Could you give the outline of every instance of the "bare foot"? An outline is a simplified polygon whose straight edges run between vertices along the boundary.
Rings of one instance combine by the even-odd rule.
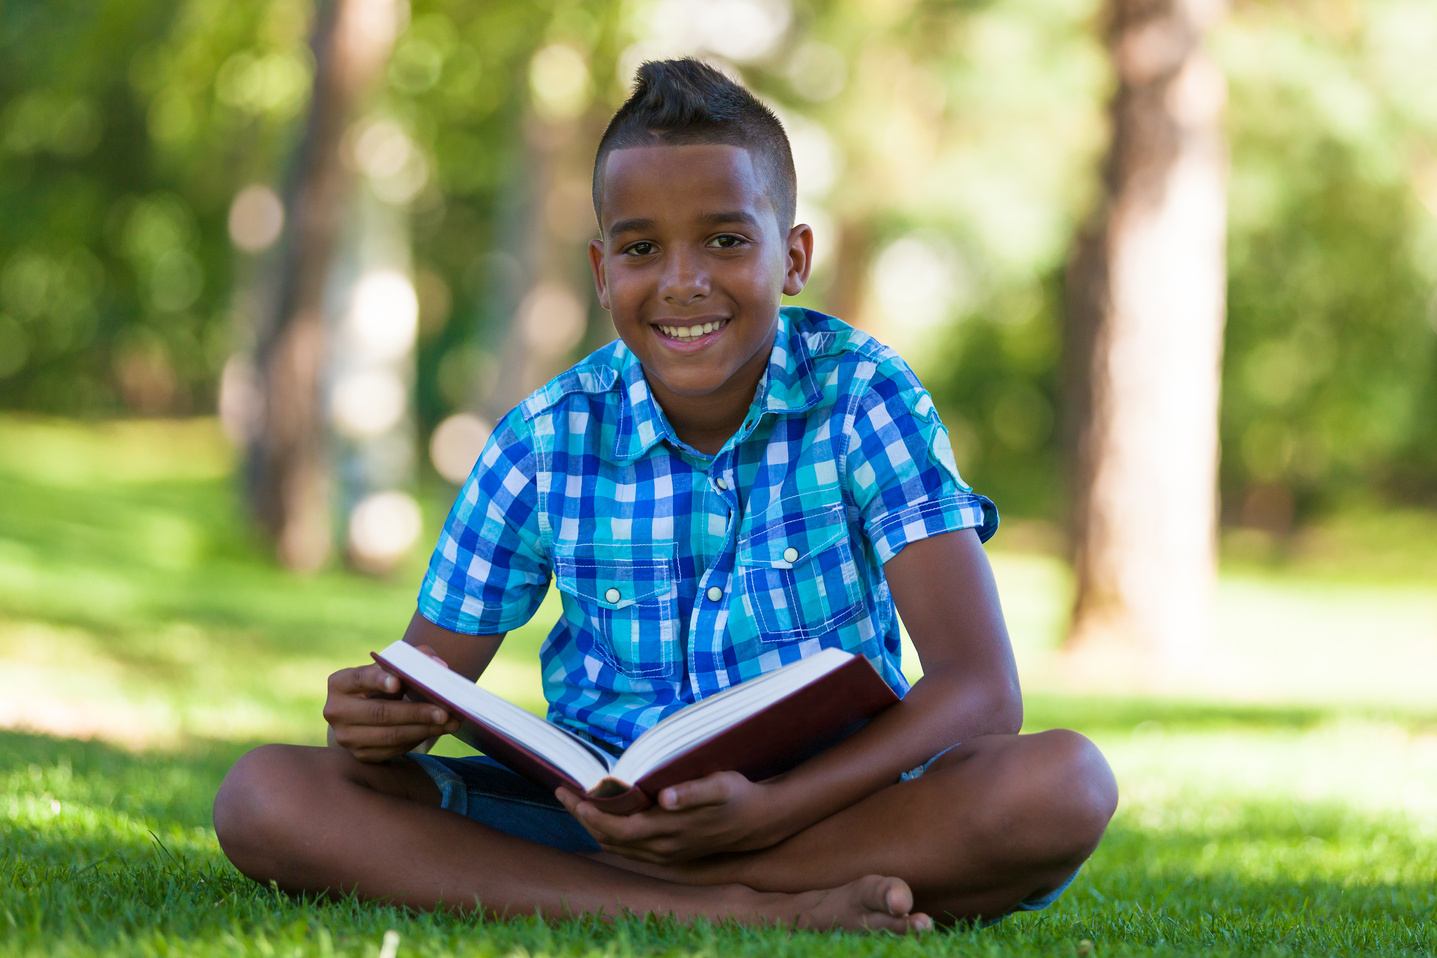
[[[783,900],[771,906],[770,914],[786,923],[791,921],[798,927],[820,929],[839,928],[853,930],[884,930],[899,933],[927,931],[933,929],[933,920],[925,914],[912,912],[913,896],[908,885],[901,878],[870,875],[835,888],[782,896]]]

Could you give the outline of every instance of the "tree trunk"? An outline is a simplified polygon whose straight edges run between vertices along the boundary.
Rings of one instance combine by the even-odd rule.
[[[596,112],[569,118],[542,118],[530,112],[523,124],[524,159],[522,173],[524,202],[514,217],[521,239],[518,289],[497,291],[500,303],[515,303],[500,350],[498,369],[493,381],[484,385],[476,406],[491,423],[571,363],[575,349],[587,338],[591,323],[601,323],[605,328],[600,338],[611,339],[607,316],[598,309],[587,258],[587,242],[599,233],[592,212],[590,191],[593,150],[608,117]]]
[[[1072,542],[1077,589],[1068,647],[1130,676],[1190,660],[1210,635],[1210,601],[1215,579],[1217,437],[1221,347],[1225,308],[1225,145],[1219,123],[1226,90],[1222,74],[1201,47],[1203,34],[1221,12],[1214,0],[1108,0],[1109,45],[1119,84],[1111,106],[1112,142],[1105,170],[1105,202],[1093,225],[1080,240],[1069,273],[1068,365],[1073,449]]]
[[[327,273],[351,188],[351,176],[341,158],[341,141],[364,97],[386,62],[397,24],[396,0],[333,0],[318,7],[312,45],[317,67],[308,121],[285,200],[287,228],[277,266],[279,274],[272,306],[261,319],[257,347],[261,400],[259,428],[248,449],[248,478],[252,507],[263,528],[273,537],[280,562],[294,569],[313,570],[326,560],[332,538],[319,385],[324,346],[322,310]]]
[[[870,261],[874,243],[874,232],[870,222],[852,217],[842,220],[838,228],[838,237],[832,277],[825,299],[829,312],[852,325],[873,332],[874,321],[868,310],[869,276]]]

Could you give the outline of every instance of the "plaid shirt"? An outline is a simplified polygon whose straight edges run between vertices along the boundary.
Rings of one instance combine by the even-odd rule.
[[[620,341],[602,348],[530,396],[498,424],[449,515],[419,594],[420,613],[445,629],[468,634],[499,634],[527,623],[540,605],[552,574],[561,592],[563,613],[540,650],[549,719],[620,750],[664,716],[702,698],[830,645],[865,655],[897,694],[904,694],[898,622],[882,566],[910,542],[951,530],[975,527],[984,541],[997,529],[997,509],[959,478],[947,436],[926,390],[895,352],[833,317],[785,306],[766,371],[741,429],[712,457],[680,442],[650,391],[640,364]]]

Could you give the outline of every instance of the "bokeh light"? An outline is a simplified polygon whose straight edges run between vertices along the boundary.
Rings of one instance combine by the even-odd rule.
[[[258,253],[272,246],[281,234],[284,224],[284,210],[282,202],[274,190],[265,185],[255,184],[245,188],[238,193],[231,205],[228,218],[228,233],[235,246],[248,253]]]
[[[546,118],[558,120],[570,119],[579,115],[590,103],[590,83],[588,65],[582,53],[570,45],[559,43],[544,47],[536,52],[530,63],[529,79],[536,111]]]
[[[395,372],[385,369],[353,373],[344,377],[335,385],[331,399],[331,416],[336,429],[344,435],[357,440],[380,435],[398,424],[404,416],[407,403],[407,389]]]
[[[360,568],[374,572],[386,572],[404,556],[418,538],[422,527],[422,516],[417,502],[408,494],[392,490],[373,494],[361,500],[351,512],[348,525],[348,544],[351,557]]]
[[[950,245],[938,237],[910,235],[900,238],[886,247],[875,261],[872,272],[875,296],[885,316],[889,318],[894,329],[905,335],[931,331],[946,319],[957,305],[967,298],[971,284]]]
[[[457,485],[465,481],[492,431],[492,425],[475,415],[468,413],[459,413],[447,417],[437,426],[432,434],[429,448],[431,461],[438,473],[449,482]]]
[[[556,356],[566,353],[579,343],[585,330],[587,311],[585,303],[568,287],[556,282],[544,282],[536,286],[520,305],[518,313],[526,341],[535,350],[544,355]]]
[[[382,269],[366,274],[356,285],[346,319],[365,358],[377,361],[392,361],[403,357],[414,345],[418,329],[419,303],[415,287],[408,277],[396,270]]]
[[[392,119],[381,118],[362,122],[347,137],[347,151],[353,162],[365,175],[371,188],[380,199],[395,205],[403,205],[414,199],[429,181],[429,165],[421,150],[399,124]]]

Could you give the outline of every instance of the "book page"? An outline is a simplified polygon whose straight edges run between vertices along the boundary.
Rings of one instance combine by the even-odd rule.
[[[536,716],[492,693],[480,688],[466,678],[439,664],[401,639],[377,654],[384,663],[455,711],[534,752],[552,765],[563,770],[586,788],[591,788],[609,774],[610,756],[566,730]]]
[[[852,653],[830,648],[771,672],[762,675],[689,706],[661,721],[641,735],[614,764],[612,776],[627,782],[636,782],[653,769],[709,739],[847,663],[854,657]]]

